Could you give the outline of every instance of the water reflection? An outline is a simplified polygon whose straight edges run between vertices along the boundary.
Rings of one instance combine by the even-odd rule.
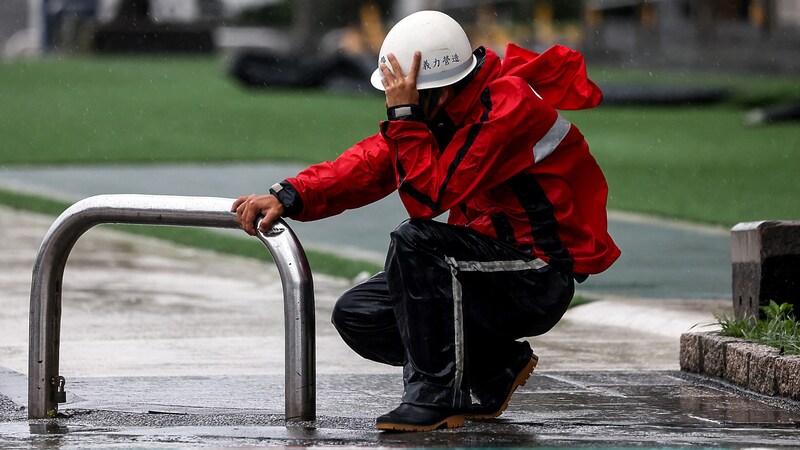
[[[67,426],[62,425],[55,421],[49,421],[44,423],[38,422],[31,422],[29,425],[31,435],[63,435],[67,434],[69,430]]]

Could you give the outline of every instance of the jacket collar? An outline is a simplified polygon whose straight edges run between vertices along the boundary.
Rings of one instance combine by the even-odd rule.
[[[499,76],[501,69],[501,61],[498,55],[492,51],[483,47],[478,47],[473,53],[476,58],[478,58],[478,63],[473,71],[467,78],[468,82],[463,87],[456,85],[462,89],[456,95],[454,99],[445,107],[445,113],[454,124],[458,126],[462,125],[469,115],[473,110],[475,103],[479,100],[482,93],[488,84]]]

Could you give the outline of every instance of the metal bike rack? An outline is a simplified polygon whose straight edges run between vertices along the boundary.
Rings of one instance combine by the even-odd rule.
[[[28,415],[30,419],[53,417],[58,413],[58,402],[64,401],[63,379],[59,374],[62,278],[69,253],[80,236],[93,226],[110,223],[129,224],[187,226],[219,228],[239,228],[235,214],[229,210],[235,200],[224,198],[146,195],[99,195],[77,202],[61,214],[51,226],[43,240],[34,266],[31,291],[29,334],[29,366]],[[309,266],[304,252],[295,234],[282,220],[278,220],[269,231],[256,234],[272,255],[277,265],[283,286],[285,325],[285,416],[287,420],[314,420],[316,408],[315,335],[313,283]]]

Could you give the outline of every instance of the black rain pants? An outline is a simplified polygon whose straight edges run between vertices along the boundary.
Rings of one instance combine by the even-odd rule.
[[[404,368],[405,387],[402,403],[462,410],[470,404],[469,385],[478,386],[500,375],[520,353],[519,338],[543,334],[554,326],[564,314],[574,293],[574,281],[572,277],[513,247],[467,228],[411,218],[393,231],[384,271],[347,291],[337,302],[332,313],[332,322],[346,343],[363,358]]]

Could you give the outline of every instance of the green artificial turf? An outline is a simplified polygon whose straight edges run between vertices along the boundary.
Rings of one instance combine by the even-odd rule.
[[[317,91],[295,91],[269,92],[243,89],[224,73],[224,65],[213,59],[96,58],[82,59],[22,61],[0,64],[0,134],[3,138],[0,165],[59,164],[150,163],[172,161],[229,161],[284,160],[314,162],[332,158],[360,137],[377,132],[383,106],[376,96],[333,96]]]
[[[610,189],[609,204],[611,208],[728,226],[744,221],[768,219],[800,219],[800,184],[796,181],[800,170],[800,122],[757,127],[742,126],[742,111],[725,104],[714,106],[682,107],[609,107],[567,114],[585,135],[596,158],[604,170]]]

